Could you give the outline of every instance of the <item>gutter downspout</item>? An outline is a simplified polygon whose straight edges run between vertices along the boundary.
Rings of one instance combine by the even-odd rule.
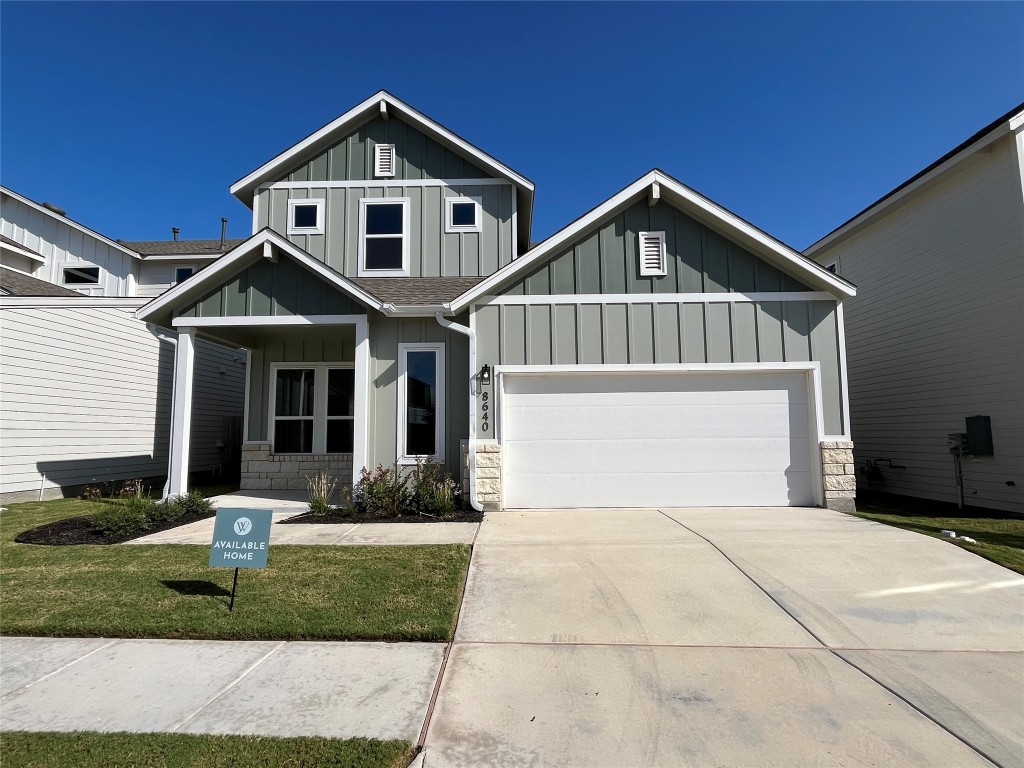
[[[476,355],[476,335],[473,329],[459,324],[445,318],[442,312],[437,312],[435,318],[441,326],[447,329],[467,336],[469,341],[469,380],[470,388],[469,427],[469,442],[468,447],[469,469],[470,503],[473,509],[478,512],[484,512],[483,505],[477,500],[476,461]]]
[[[147,329],[162,342],[170,343],[176,350],[178,340],[176,336],[170,336],[162,332],[160,328],[152,323],[146,323]],[[169,447],[168,454],[167,478],[162,491],[161,500],[167,499],[169,494],[169,486],[171,475],[171,464],[173,453]],[[171,422],[173,425],[176,398],[174,397],[175,377],[172,373],[171,412]]]

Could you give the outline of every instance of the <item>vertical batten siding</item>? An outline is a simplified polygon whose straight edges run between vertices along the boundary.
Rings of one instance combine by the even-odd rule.
[[[160,476],[166,473],[174,354],[172,345],[160,341],[133,317],[131,308],[78,308],[71,306],[44,308],[4,308],[0,313],[3,336],[0,372],[0,463],[2,470],[1,494],[38,494],[42,480],[46,489],[105,480]],[[193,415],[191,470],[211,470],[221,462],[222,418],[242,414],[245,371],[244,353],[201,341],[197,346],[195,390],[196,406]]]
[[[994,456],[970,458],[964,462],[966,504],[1024,512],[1024,243],[1023,162],[1011,135],[972,155],[852,233],[813,254],[818,263],[838,262],[838,272],[858,285],[858,295],[844,304],[854,453],[859,469],[869,459],[888,458],[906,470],[880,467],[884,480],[873,487],[890,492],[945,501],[957,500],[953,463],[946,447],[947,433],[964,431],[966,416],[989,415],[992,421]]]
[[[653,300],[649,303],[497,304],[478,306],[475,310],[479,362],[494,365],[603,364],[791,362],[814,360],[820,362],[826,433],[841,435],[843,420],[838,351],[838,332],[835,301],[678,303]]]
[[[0,234],[42,255],[47,261],[32,273],[35,277],[61,286],[61,274],[64,266],[87,265],[100,267],[100,283],[94,286],[65,286],[86,295],[116,297],[132,296],[132,276],[139,270],[138,259],[5,194],[0,193]]]

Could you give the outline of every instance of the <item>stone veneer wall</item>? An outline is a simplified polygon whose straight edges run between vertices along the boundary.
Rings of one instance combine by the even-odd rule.
[[[849,441],[822,441],[820,444],[825,503],[827,508],[847,513],[855,511],[856,479],[853,455],[853,443]]]
[[[353,481],[353,458],[352,453],[307,455],[272,455],[270,442],[247,442],[242,445],[240,490],[307,490],[307,477],[321,470],[326,471],[336,478],[339,486],[351,486]]]
[[[478,442],[476,446],[476,479],[477,499],[488,510],[498,510],[501,505],[501,446],[497,443],[484,443]]]

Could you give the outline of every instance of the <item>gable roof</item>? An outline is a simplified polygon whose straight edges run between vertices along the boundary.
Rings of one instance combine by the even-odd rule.
[[[189,256],[207,258],[215,258],[245,242],[245,239],[226,239],[222,248],[220,239],[208,239],[203,240],[119,241],[124,245],[136,251],[143,257],[158,256]]]
[[[450,308],[453,313],[460,312],[476,300],[508,285],[515,276],[556,256],[590,230],[641,198],[664,199],[695,218],[714,227],[752,252],[809,284],[842,299],[854,296],[857,290],[851,283],[825,269],[785,244],[658,169],[653,169],[601,204],[594,208],[454,300]]]
[[[1024,103],[1021,103],[980,130],[910,178],[825,235],[806,249],[804,253],[810,256],[835,240],[843,236],[917,188],[1002,136],[1017,130],[1024,124]]]
[[[121,243],[110,239],[87,227],[77,222],[19,194],[14,192],[8,188],[0,186],[0,192],[38,211],[51,218],[88,235],[136,259],[141,258],[140,254]]]
[[[46,260],[44,256],[36,250],[30,248],[4,235],[0,235],[0,247],[17,254],[38,262],[45,263]]]
[[[67,297],[84,298],[83,294],[25,274],[0,265],[0,291],[3,295],[38,297],[42,296],[53,297]]]
[[[379,299],[383,305],[422,307],[431,306],[438,307],[445,305],[483,280],[483,277],[413,277],[411,278],[350,278],[353,282]]]

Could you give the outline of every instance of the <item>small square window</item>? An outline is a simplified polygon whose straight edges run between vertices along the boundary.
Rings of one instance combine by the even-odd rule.
[[[324,203],[323,199],[297,199],[288,201],[288,217],[287,226],[288,234],[323,234],[323,209]]]
[[[446,233],[481,232],[481,204],[479,199],[464,197],[452,197],[446,199]]]
[[[91,266],[81,266],[79,267],[65,267],[62,271],[62,283],[69,285],[99,285],[99,267]]]
[[[175,270],[175,276],[174,281],[176,285],[190,278],[194,274],[195,270],[192,266],[187,267],[177,267]]]

